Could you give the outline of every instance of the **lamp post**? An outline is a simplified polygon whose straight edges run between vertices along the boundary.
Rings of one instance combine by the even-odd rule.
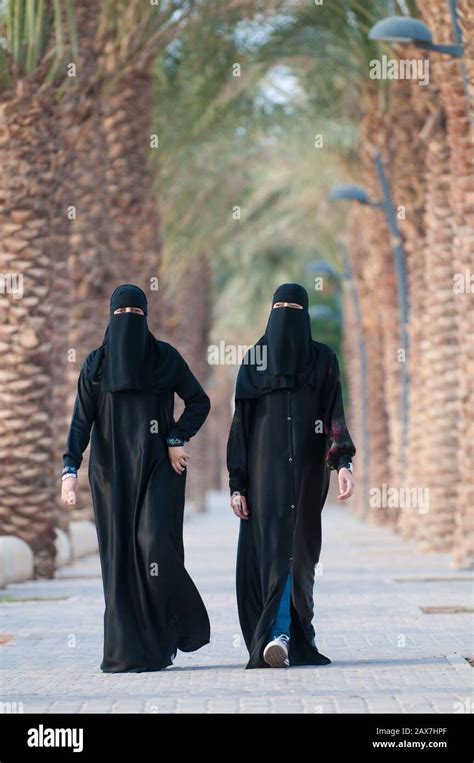
[[[463,60],[464,54],[464,48],[461,29],[458,18],[456,0],[448,0],[450,14],[454,40],[454,44],[437,44],[433,42],[432,33],[426,24],[420,20],[405,16],[394,16],[383,19],[375,24],[369,31],[369,39],[373,40],[405,44],[410,43],[421,49],[442,53],[452,57],[460,59],[460,67],[470,124],[472,128],[472,108],[467,71]]]
[[[368,405],[367,390],[368,370],[366,345],[362,327],[362,318],[359,297],[346,247],[340,242],[340,250],[345,270],[342,274],[335,270],[330,263],[324,260],[314,260],[307,268],[309,272],[325,275],[336,281],[340,286],[342,282],[348,285],[351,297],[356,322],[358,330],[358,347],[360,376],[359,380],[360,388],[361,432],[361,455],[363,463],[363,494],[364,518],[367,514],[369,493],[369,462],[368,431],[367,427],[368,417]],[[320,313],[316,316],[311,313],[316,308],[311,308],[310,314],[314,317],[321,317]],[[339,310],[342,314],[342,306]]]
[[[454,6],[454,18],[452,10],[452,17],[456,44],[451,45],[437,44],[433,42],[431,31],[425,23],[420,20],[405,16],[394,16],[383,19],[375,24],[369,31],[369,39],[388,42],[409,43],[413,44],[417,47],[436,52],[440,52],[455,58],[462,58],[464,51],[460,29],[457,22],[456,3],[450,2],[450,6]]]
[[[409,387],[409,379],[407,366],[409,349],[408,327],[409,311],[406,266],[401,234],[399,230],[389,182],[385,172],[379,150],[375,152],[374,163],[383,199],[379,201],[372,200],[362,187],[350,185],[337,186],[329,194],[329,200],[345,200],[354,201],[384,211],[389,229],[396,277],[399,314],[401,348],[403,352],[403,360],[400,371],[401,383],[402,446],[400,455],[401,475],[405,474],[407,463]]]

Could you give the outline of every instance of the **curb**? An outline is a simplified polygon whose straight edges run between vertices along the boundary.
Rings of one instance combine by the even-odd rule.
[[[14,582],[22,582],[32,578],[33,574],[33,552],[26,542],[15,536],[0,536],[0,584],[2,587]],[[2,578],[2,570],[3,572],[3,581]]]

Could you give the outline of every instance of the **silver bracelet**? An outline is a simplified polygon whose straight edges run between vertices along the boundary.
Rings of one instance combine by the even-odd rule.
[[[61,479],[64,480],[71,477],[77,479],[77,473],[71,472],[69,472],[62,475]]]

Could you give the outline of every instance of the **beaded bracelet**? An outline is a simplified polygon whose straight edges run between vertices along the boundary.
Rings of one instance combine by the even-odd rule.
[[[183,440],[179,438],[172,437],[168,437],[167,440],[167,445],[171,447],[176,446],[184,446],[184,440]]]

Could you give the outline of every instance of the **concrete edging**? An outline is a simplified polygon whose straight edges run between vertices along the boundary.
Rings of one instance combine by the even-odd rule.
[[[98,543],[96,527],[94,523],[87,520],[81,521],[71,521],[69,527],[69,534],[71,546],[71,558],[75,559],[93,554],[98,552]]]
[[[98,543],[95,523],[88,521],[71,521],[69,528],[69,535],[60,528],[55,528],[56,568],[69,564],[75,559],[90,555],[98,552]],[[25,541],[15,536],[0,536],[0,589],[11,583],[17,583],[33,579],[34,567],[34,558],[32,550]]]
[[[21,539],[15,536],[0,536],[0,586],[3,587],[13,582],[21,582],[32,578],[34,566],[33,561],[33,552],[27,543]]]

